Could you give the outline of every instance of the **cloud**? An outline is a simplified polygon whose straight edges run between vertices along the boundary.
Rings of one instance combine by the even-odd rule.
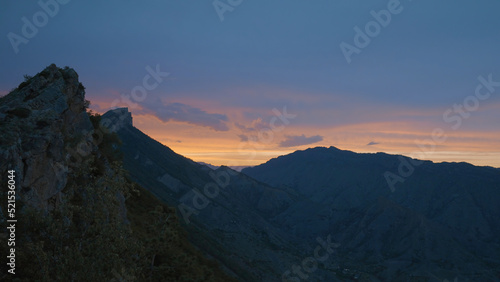
[[[156,140],[167,143],[182,143],[182,141],[181,140],[177,140],[168,138],[160,138],[156,139]]]
[[[234,123],[236,127],[243,131],[243,132],[247,132],[251,131],[250,128],[246,127],[246,126],[236,122],[237,123]]]
[[[225,114],[208,113],[201,109],[190,106],[186,104],[178,103],[171,103],[165,105],[158,103],[153,106],[150,105],[148,108],[156,116],[162,121],[167,122],[171,120],[176,121],[184,122],[195,125],[200,126],[208,127],[216,131],[228,131],[229,129],[225,122],[229,120]]]
[[[235,123],[235,126],[244,132],[253,132],[269,128],[269,125],[260,118],[257,118],[251,122],[250,126],[247,126],[239,123]]]
[[[319,135],[308,137],[307,137],[303,134],[301,135],[289,136],[287,135],[285,140],[281,141],[279,145],[281,147],[294,147],[298,146],[307,145],[319,142],[323,140],[323,137]]]
[[[371,146],[380,144],[380,143],[372,141],[370,142],[365,146]]]
[[[237,136],[240,138],[240,141],[245,142],[249,140],[248,136],[244,135],[245,134],[241,134]]]

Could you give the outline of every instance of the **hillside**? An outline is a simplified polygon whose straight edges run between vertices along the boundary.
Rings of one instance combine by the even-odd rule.
[[[115,128],[123,144],[124,163],[132,178],[163,201],[176,206],[181,221],[189,232],[189,240],[206,254],[217,259],[226,269],[240,280],[293,281],[301,276],[289,273],[291,269],[313,253],[319,241],[330,236],[336,254],[324,263],[319,263],[311,277],[315,279],[334,281],[356,276],[362,281],[398,281],[410,279],[433,281],[460,279],[497,279],[499,244],[498,207],[500,180],[498,169],[487,167],[477,167],[463,163],[446,163],[438,164],[385,154],[358,154],[333,148],[313,148],[277,158],[259,166],[244,169],[242,174],[226,167],[213,170],[175,153],[170,149],[149,137],[133,126],[131,114],[124,108],[111,111],[102,116],[112,120],[122,120],[121,126]],[[402,161],[420,164],[409,178],[397,184],[394,193],[384,177],[387,171],[397,173]]]
[[[454,277],[476,281],[498,280],[500,265],[500,205],[500,174],[497,169],[489,167],[478,167],[464,163],[435,163],[425,161],[414,167],[413,173],[402,183],[398,183],[393,192],[384,177],[387,171],[397,173],[402,160],[412,164],[418,162],[409,158],[380,153],[374,154],[358,154],[333,148],[317,147],[276,158],[256,167],[244,169],[243,173],[265,183],[301,195],[300,200],[295,202],[285,211],[275,217],[275,222],[285,230],[307,240],[312,240],[315,234],[330,233],[342,246],[342,252],[351,262],[345,262],[360,269],[368,269],[374,265],[379,265],[380,271],[372,273],[381,278],[403,279],[404,275],[415,274],[431,277],[446,277],[450,280]]]
[[[206,258],[187,241],[187,234],[179,224],[175,211],[158,200],[137,184],[131,181],[123,168],[117,135],[100,126],[100,116],[85,112],[90,102],[85,100],[85,90],[74,70],[67,67],[63,69],[51,65],[33,77],[25,76],[25,81],[10,93],[0,99],[0,143],[1,197],[5,199],[15,191],[15,213],[9,204],[9,212],[4,200],[0,203],[1,251],[4,258],[15,248],[13,266],[2,262],[0,280],[33,281],[233,281],[219,267],[215,261]],[[15,245],[3,244],[13,235],[5,232],[11,224],[15,225]],[[7,273],[7,267],[16,274]],[[14,223],[7,220],[18,220]]]
[[[282,273],[300,258],[300,249],[293,242],[292,238],[269,222],[269,218],[275,210],[282,210],[291,197],[286,193],[267,186],[226,167],[213,170],[175,153],[169,148],[149,137],[133,126],[130,112],[124,108],[109,111],[103,115],[103,119],[111,120],[110,124],[119,125],[112,128],[122,141],[121,149],[124,159],[124,166],[130,173],[131,178],[164,202],[177,207],[177,212],[189,235],[190,241],[206,254],[216,259],[231,273],[243,281],[278,281]],[[213,196],[201,196],[213,193]]]

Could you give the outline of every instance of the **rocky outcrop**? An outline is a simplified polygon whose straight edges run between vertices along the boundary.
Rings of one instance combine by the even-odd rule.
[[[16,219],[23,223],[17,226],[16,246],[22,246],[15,253],[15,259],[18,265],[31,265],[16,273],[16,279],[22,281],[112,281],[122,276],[131,281],[158,281],[162,280],[197,281],[233,281],[211,261],[207,260],[188,243],[173,211],[164,205],[142,188],[128,179],[124,171],[118,149],[120,141],[114,132],[125,127],[132,127],[131,115],[126,108],[113,110],[106,117],[86,112],[88,104],[84,97],[84,89],[75,71],[69,68],[61,69],[52,64],[34,77],[29,77],[10,93],[0,99],[0,197],[6,200],[7,170],[15,170],[16,190]],[[8,239],[6,216],[11,216],[2,200],[0,207],[0,242]],[[13,252],[10,244],[1,244],[0,253]],[[0,281],[4,281],[7,271],[5,262],[0,268]]]
[[[119,130],[128,126],[133,126],[132,116],[130,112],[129,113],[128,108],[124,107],[125,108],[117,108],[109,111],[104,114],[102,118],[101,124],[107,128],[112,132],[116,132]]]
[[[14,90],[0,99],[0,170],[2,174],[2,183],[6,183],[5,179],[7,170],[15,170],[17,186],[17,196],[26,203],[42,209],[49,209],[57,204],[60,193],[66,185],[69,171],[77,169],[82,157],[91,153],[96,147],[92,142],[93,126],[85,110],[88,103],[84,98],[85,92],[76,72],[70,68],[60,69],[53,64],[33,77],[29,77]]]

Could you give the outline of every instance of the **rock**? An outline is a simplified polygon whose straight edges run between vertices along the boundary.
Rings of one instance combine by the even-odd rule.
[[[128,108],[124,107],[125,108],[117,108],[113,110],[111,110],[105,113],[102,117],[101,124],[112,132],[116,132],[121,129],[127,126],[133,126],[132,116],[130,112],[129,113]]]
[[[86,112],[84,88],[79,82],[77,73],[73,69],[67,68],[61,69],[52,64],[40,73],[24,82],[16,89],[0,99],[0,118],[2,122],[0,126],[0,156],[3,156],[0,166],[2,173],[2,182],[4,182],[5,171],[12,169],[16,171],[17,195],[28,204],[45,210],[51,208],[48,201],[57,205],[57,200],[68,181],[68,171],[72,168],[77,170],[79,163],[74,159],[82,159],[81,155],[97,149],[92,142],[93,127]],[[86,152],[80,148],[86,146],[91,150]]]

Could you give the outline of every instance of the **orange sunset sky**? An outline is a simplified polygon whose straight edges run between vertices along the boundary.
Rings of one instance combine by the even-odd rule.
[[[310,147],[324,146],[359,152],[401,154],[434,161],[464,162],[500,167],[500,35],[499,2],[487,0],[487,6],[465,1],[392,1],[398,5],[389,14],[386,0],[368,1],[244,1],[236,7],[222,12],[214,8],[212,1],[68,1],[42,26],[29,29],[25,19],[30,21],[43,10],[39,5],[7,1],[0,11],[0,33],[4,35],[0,43],[0,95],[5,95],[22,81],[24,74],[33,75],[53,63],[60,67],[68,66],[76,70],[84,86],[93,111],[103,113],[113,107],[128,107],[133,115],[135,126],[153,138],[191,159],[216,165],[245,166],[260,164],[272,158]],[[276,117],[276,109],[282,112],[285,107],[292,118],[285,123]]]
[[[175,101],[202,107],[210,112],[225,113],[229,118],[227,131],[216,131],[209,127],[178,121],[163,121],[153,113],[145,113],[140,104],[120,103],[114,106],[128,106],[133,115],[133,121],[135,126],[153,138],[177,152],[196,161],[217,165],[240,166],[251,166],[263,163],[272,158],[299,150],[317,146],[332,146],[345,150],[367,153],[385,152],[391,154],[400,154],[436,162],[468,162],[476,165],[500,167],[500,131],[477,129],[500,112],[500,103],[489,105],[482,105],[481,109],[470,113],[469,118],[463,118],[459,129],[453,130],[454,123],[447,123],[442,119],[443,112],[453,107],[421,110],[413,108],[403,108],[393,109],[380,105],[347,99],[343,99],[333,98],[336,103],[341,103],[335,111],[329,109],[317,110],[306,110],[286,105],[281,105],[258,112],[251,108],[225,108],[215,101],[203,100]],[[289,93],[290,97],[294,96],[297,104],[311,103],[317,105],[331,102],[319,99],[313,102],[305,94]],[[271,121],[276,115],[272,109],[278,109],[282,114],[284,106],[288,115],[294,115],[286,125],[277,118],[271,127]],[[104,109],[110,108],[112,101],[93,101],[93,109],[102,113]],[[335,119],[336,115],[354,122],[328,125],[328,119]],[[282,144],[283,140],[293,140],[295,144]],[[256,118],[248,118],[245,112],[252,112]],[[436,136],[435,130],[441,130],[444,137]],[[307,139],[312,136],[319,136],[318,141]],[[314,124],[316,120],[324,120],[323,124]],[[356,106],[351,104],[360,103]]]

